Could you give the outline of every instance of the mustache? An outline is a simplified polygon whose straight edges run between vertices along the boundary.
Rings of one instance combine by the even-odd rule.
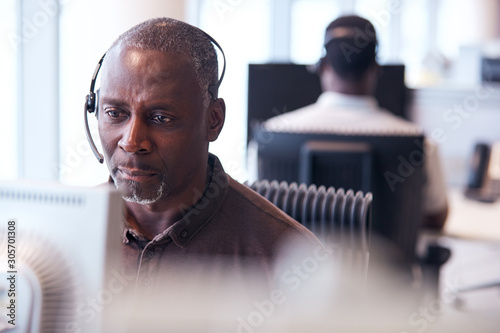
[[[155,168],[149,164],[147,163],[136,161],[128,161],[124,163],[115,163],[111,171],[115,174],[119,169],[134,170],[142,171],[150,173],[159,174],[163,174],[163,172]]]

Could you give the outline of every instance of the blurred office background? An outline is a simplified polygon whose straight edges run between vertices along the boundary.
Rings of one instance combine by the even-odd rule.
[[[355,13],[372,20],[379,35],[379,63],[384,64],[403,63],[406,67],[406,83],[413,93],[410,116],[439,144],[445,166],[447,181],[450,186],[463,186],[466,182],[468,162],[476,141],[500,141],[500,89],[498,85],[482,82],[481,58],[500,58],[500,0],[204,0],[1,0],[0,5],[0,72],[2,76],[0,83],[0,139],[3,145],[0,167],[0,179],[26,178],[59,180],[66,184],[95,185],[107,180],[107,168],[96,161],[86,141],[83,123],[83,104],[95,66],[102,55],[117,36],[135,24],[152,17],[167,16],[186,21],[207,31],[221,44],[227,56],[227,71],[220,92],[227,105],[226,123],[220,137],[210,148],[222,161],[229,174],[243,182],[246,178],[246,148],[247,72],[249,63],[290,62],[305,64],[315,63],[321,55],[324,30],[328,23],[341,14]],[[96,140],[96,120],[91,116],[91,127]]]

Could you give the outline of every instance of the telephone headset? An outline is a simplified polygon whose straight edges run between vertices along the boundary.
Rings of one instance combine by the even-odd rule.
[[[98,150],[92,138],[89,127],[88,120],[88,113],[95,113],[96,117],[98,116],[98,97],[95,91],[95,87],[97,76],[105,58],[106,52],[101,58],[98,63],[94,71],[91,82],[90,86],[90,90],[86,97],[84,109],[84,117],[86,136],[89,143],[94,154],[98,161],[102,164],[104,160],[103,156]],[[224,77],[226,66],[226,59],[223,50],[216,40],[204,31],[199,29],[220,51],[223,57],[223,67],[221,75],[219,79],[216,84],[208,87],[208,90],[212,97],[213,102],[218,99],[218,90],[221,84]]]
[[[494,202],[500,198],[500,142],[490,144],[488,143],[480,142],[475,145],[473,155],[470,164],[469,176],[465,193],[466,197],[484,202]]]
[[[485,182],[485,178],[487,174],[487,170],[490,158],[491,149],[489,145],[485,143],[477,143],[474,148],[474,152],[470,164],[470,168],[468,181],[467,186],[472,189],[478,189],[483,186]]]

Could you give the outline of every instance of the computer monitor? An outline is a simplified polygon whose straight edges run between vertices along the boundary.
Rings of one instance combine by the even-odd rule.
[[[414,260],[418,229],[422,221],[421,196],[422,191],[424,154],[423,149],[423,135],[415,133],[393,135],[341,134],[292,133],[268,131],[258,125],[254,130],[253,137],[258,145],[258,179],[263,179],[293,182],[310,182],[316,185],[339,187],[373,193],[373,217],[372,226],[375,233],[386,238],[398,247],[405,261],[409,263]]]
[[[10,332],[104,332],[104,307],[110,305],[120,290],[124,289],[120,266],[121,253],[122,197],[115,189],[105,186],[89,188],[71,187],[53,183],[37,183],[29,181],[0,182],[0,269],[0,327]]]
[[[248,107],[247,112],[248,136],[249,141],[252,126],[277,115],[298,109],[315,102],[321,93],[319,75],[309,70],[307,65],[287,63],[270,63],[268,64],[250,64],[248,75]],[[381,66],[375,93],[375,97],[379,105],[396,115],[407,118],[408,89],[405,85],[404,76],[405,67],[401,64]]]

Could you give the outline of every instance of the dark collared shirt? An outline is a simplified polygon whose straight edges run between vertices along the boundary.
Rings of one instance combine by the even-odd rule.
[[[246,186],[239,183],[225,173],[217,157],[209,155],[209,180],[202,198],[192,207],[183,207],[183,217],[151,240],[148,239],[130,227],[125,227],[123,237],[123,255],[125,274],[131,278],[135,275],[137,286],[142,288],[164,282],[165,276],[172,272],[177,274],[185,268],[203,274],[230,270],[232,274],[244,276],[250,269],[266,279],[276,279],[276,267],[280,251],[292,238],[299,246],[303,246],[312,251],[321,246],[319,241],[310,231],[277,208],[268,201]]]

